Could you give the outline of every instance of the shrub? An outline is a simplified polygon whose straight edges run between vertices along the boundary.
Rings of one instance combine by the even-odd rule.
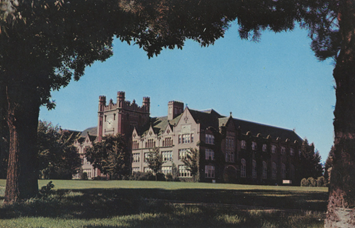
[[[312,177],[310,177],[307,179],[309,183],[310,188],[311,187],[316,187],[317,185],[317,181]]]
[[[319,176],[321,177],[318,177],[316,181],[317,183],[317,187],[323,187],[327,186],[327,182],[324,176]]]
[[[165,181],[166,179],[164,174],[162,173],[156,173],[157,179],[159,181]]]
[[[81,176],[81,180],[88,180],[88,176],[86,172],[83,172]]]
[[[300,183],[302,187],[306,187],[309,186],[309,181],[305,178],[304,177],[301,181],[301,183]]]

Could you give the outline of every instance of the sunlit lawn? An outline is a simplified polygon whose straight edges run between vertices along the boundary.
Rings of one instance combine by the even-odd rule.
[[[8,206],[2,205],[0,209],[0,227],[322,227],[327,200],[327,188],[296,187],[286,186],[269,186],[247,185],[200,183],[140,181],[77,181],[53,180],[55,187],[53,193],[46,198],[32,199],[17,205]],[[4,194],[5,181],[0,179],[0,200]],[[39,186],[45,186],[50,180],[39,180]]]

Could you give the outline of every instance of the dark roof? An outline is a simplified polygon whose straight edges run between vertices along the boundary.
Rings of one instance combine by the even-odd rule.
[[[219,121],[218,119],[222,117],[221,115],[212,109],[211,110],[203,111],[199,111],[191,109],[189,109],[190,112],[194,119],[196,123],[200,123],[202,129],[206,129],[208,127],[212,127],[218,130],[219,126]]]
[[[165,129],[169,123],[173,130],[173,126],[176,124],[177,124],[180,119],[182,115],[183,114],[180,114],[172,120],[169,121],[167,116],[159,117],[154,117],[150,118],[150,122],[143,127],[140,132],[138,132],[139,135],[143,135],[146,134],[150,127],[151,126],[152,126],[155,134],[162,134]]]
[[[275,139],[278,137],[283,140],[289,139],[292,141],[296,140],[300,142],[304,141],[292,130],[277,127],[273,126],[266,125],[248,121],[237,119],[233,119],[236,127],[237,129],[240,128],[241,132],[241,133],[245,134],[249,131],[251,132],[253,136],[255,136],[259,133],[260,133],[262,137],[266,137],[269,135],[273,138],[271,139]]]

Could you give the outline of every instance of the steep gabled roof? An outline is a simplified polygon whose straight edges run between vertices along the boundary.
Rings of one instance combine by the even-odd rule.
[[[191,109],[189,109],[189,111],[193,117],[196,123],[200,123],[201,127],[201,129],[205,129],[208,127],[214,127],[217,131],[219,126],[219,122],[218,118],[222,117],[221,115],[212,109],[211,110],[203,111],[199,111]]]
[[[139,133],[141,135],[143,135],[147,133],[150,127],[150,125],[153,127],[154,131],[155,134],[160,135],[166,128],[168,124],[170,125],[173,130],[173,127],[180,119],[182,115],[183,114],[180,114],[172,120],[169,121],[167,116],[159,117],[154,117],[150,118],[150,122],[144,127],[143,127]]]
[[[89,132],[89,135],[93,136],[97,136],[97,127],[92,127],[88,128],[83,131],[82,130],[81,137],[86,137],[86,136]]]
[[[263,137],[267,137],[269,134],[274,140],[278,137],[283,140],[290,139],[291,141],[298,140],[296,141],[302,142],[303,140],[292,130],[290,130],[273,126],[266,125],[258,123],[243,120],[237,119],[233,119],[236,127],[237,129],[240,128],[241,133],[245,134],[249,131],[251,132],[253,136],[256,136],[259,132]]]

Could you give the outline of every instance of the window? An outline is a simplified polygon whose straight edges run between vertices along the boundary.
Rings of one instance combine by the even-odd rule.
[[[145,148],[152,148],[156,146],[156,145],[153,139],[148,139],[148,140],[145,144]]]
[[[206,141],[205,139],[206,143],[207,144],[214,144],[214,136],[210,134],[206,134]]]
[[[284,155],[286,151],[285,147],[282,146],[281,149],[281,154]]]
[[[179,176],[182,177],[190,177],[191,175],[190,171],[188,171],[184,165],[179,165],[178,168],[179,172]]]
[[[172,172],[172,167],[170,166],[165,166],[167,167],[162,167],[162,173],[166,174],[165,175],[173,173]]]
[[[276,151],[276,146],[274,145],[272,145],[271,149],[272,153],[275,153]]]
[[[172,151],[163,151],[161,152],[163,161],[166,161],[164,162],[168,161],[172,161]]]
[[[292,148],[290,148],[290,155],[293,156],[294,156],[294,149]]]
[[[163,141],[163,145],[161,146],[165,147],[169,147],[173,146],[173,139],[172,141],[171,137],[169,137],[165,138],[165,140]]]
[[[145,173],[150,172],[152,172],[152,170],[148,167],[144,167],[144,171]]]
[[[138,167],[132,167],[132,173],[135,173],[140,171],[140,168]]]
[[[267,144],[263,144],[262,147],[262,151],[265,152],[267,151]]]
[[[215,167],[211,165],[206,165],[205,168],[205,177],[208,178],[214,178],[215,176]]]
[[[246,163],[245,159],[241,159],[241,173],[240,174],[242,178],[245,178],[246,176]]]
[[[234,152],[232,151],[227,151],[225,155],[225,161],[228,162],[234,162]]]
[[[132,144],[132,149],[139,149],[139,143],[137,141],[133,141]]]
[[[246,142],[247,141],[243,140],[241,142],[241,149],[246,149]]]
[[[298,151],[299,155],[300,157],[301,155],[301,150]]]
[[[281,166],[281,177],[282,179],[286,179],[286,167],[284,163],[282,163]]]
[[[193,134],[182,134],[184,135],[179,135],[178,138],[178,142],[179,144],[183,143],[181,144],[192,143],[194,139],[194,138]]]
[[[181,159],[186,157],[187,153],[187,150],[189,149],[179,149],[178,152],[179,157],[180,161]]]
[[[256,142],[252,142],[252,146],[251,144],[252,148],[252,149],[254,152],[257,148],[257,143]]]
[[[252,160],[252,178],[255,179],[257,178],[257,172],[256,168],[257,164],[255,160]]]
[[[210,149],[206,149],[205,152],[205,159],[208,160],[214,160],[214,151]]]
[[[148,159],[151,153],[152,152],[145,152],[144,155],[144,162],[147,162]]]
[[[272,173],[271,178],[274,180],[276,180],[277,174],[277,170],[276,163],[274,162],[272,162]]]
[[[227,137],[226,140],[226,148],[229,149],[234,150],[234,139],[230,137]]]
[[[140,153],[133,153],[133,162],[140,162]]]
[[[264,160],[263,163],[263,168],[262,175],[262,179],[267,179],[267,164]]]

